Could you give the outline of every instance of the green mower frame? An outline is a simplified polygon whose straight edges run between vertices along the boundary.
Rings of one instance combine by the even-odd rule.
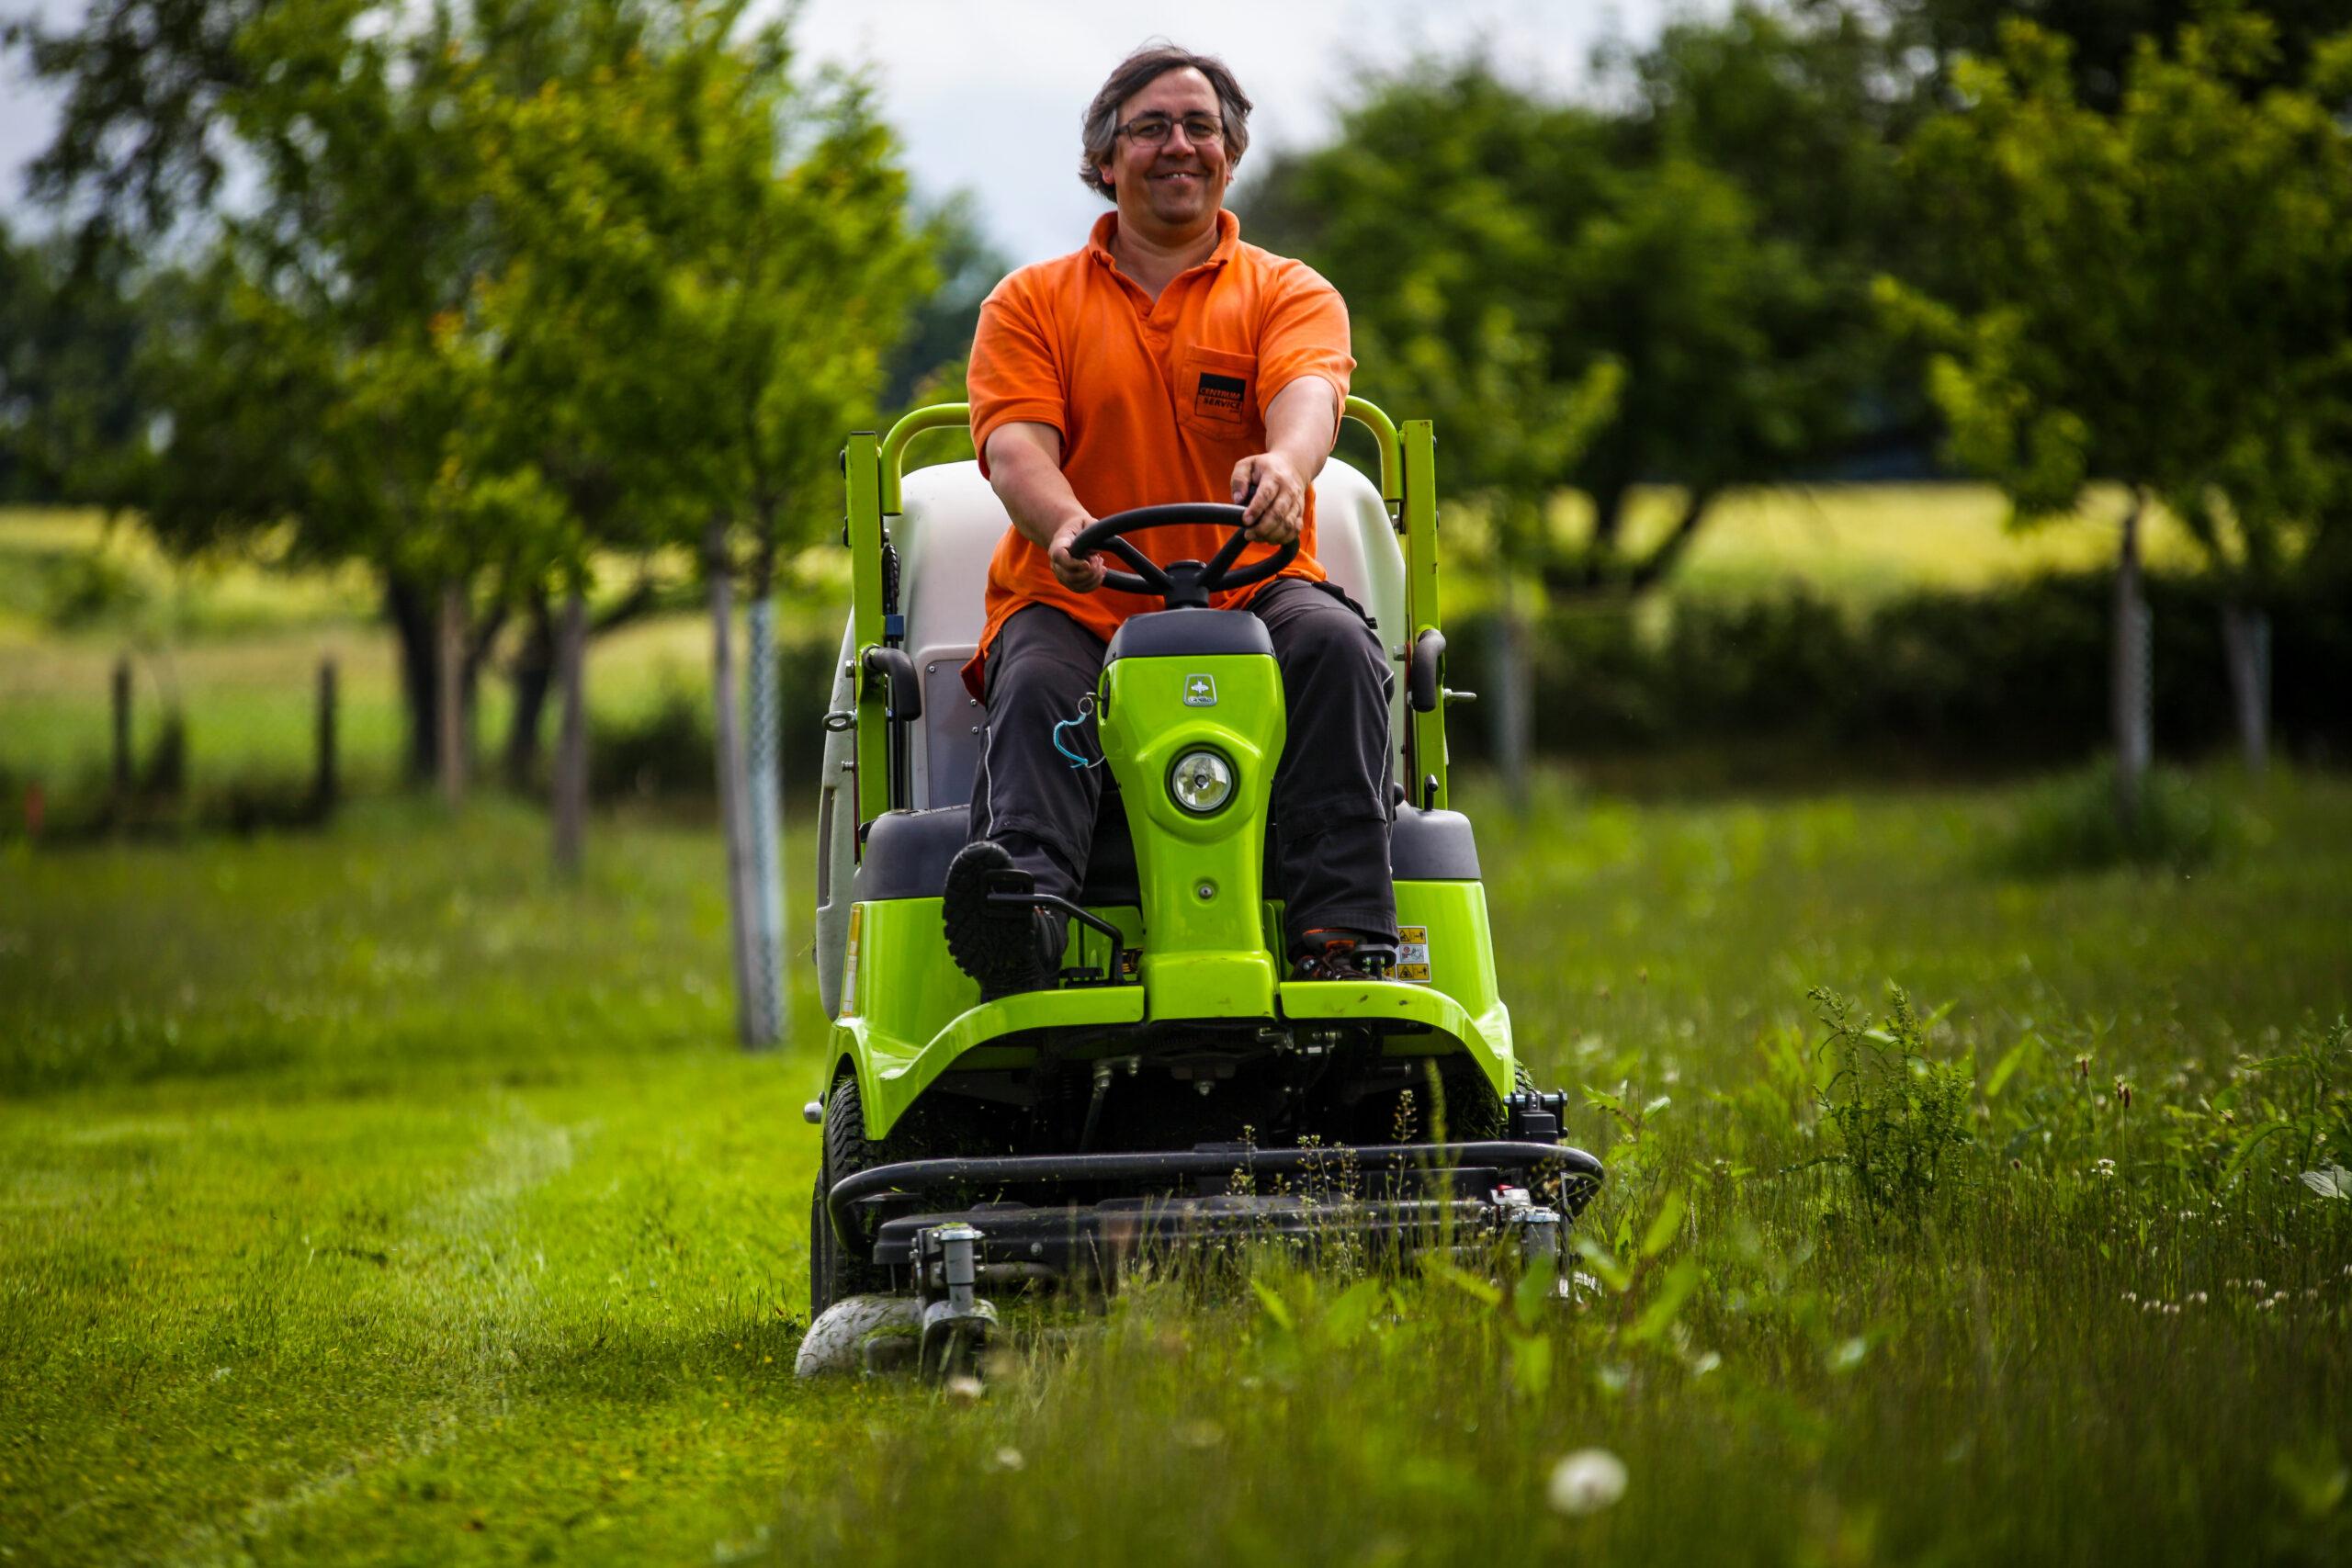
[[[1344,1154],[1357,1190],[1343,1195],[1353,1219],[1406,1246],[1508,1224],[1551,1250],[1600,1178],[1597,1161],[1557,1142],[1562,1096],[1535,1092],[1514,1051],[1467,821],[1450,810],[1445,718],[1433,429],[1350,397],[1344,414],[1371,431],[1379,449],[1378,499],[1403,555],[1404,637],[1374,623],[1405,678],[1394,784],[1396,906],[1406,942],[1394,979],[1291,982],[1283,973],[1280,908],[1263,882],[1272,775],[1285,739],[1281,677],[1260,623],[1247,614],[1181,607],[1133,616],[1111,645],[1096,694],[1097,733],[1133,851],[1133,878],[1075,908],[1060,985],[986,1001],[947,954],[935,866],[910,846],[961,843],[950,808],[915,810],[909,728],[922,716],[924,682],[908,653],[891,527],[905,507],[903,461],[916,436],[968,423],[965,404],[918,410],[884,435],[853,434],[843,453],[853,597],[842,674],[853,703],[827,719],[854,748],[840,763],[855,814],[854,900],[828,998],[837,998],[823,1097],[808,1109],[826,1127],[826,1160],[813,1204],[812,1311],[861,1292],[904,1292],[922,1308],[925,1362],[938,1364],[985,1336],[989,1285],[1087,1275],[1106,1285],[1144,1243],[1314,1228],[1331,1183],[1298,1175]],[[1205,810],[1178,798],[1173,772],[1206,755],[1230,776],[1227,795]]]

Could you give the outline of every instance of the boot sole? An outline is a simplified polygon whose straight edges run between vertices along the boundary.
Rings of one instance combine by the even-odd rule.
[[[985,998],[1043,987],[1052,978],[1040,953],[1037,914],[1032,910],[1006,911],[989,906],[988,897],[1003,873],[1018,873],[1007,851],[992,841],[979,839],[965,846],[951,863],[944,890],[943,920],[949,953],[960,969],[979,983]]]

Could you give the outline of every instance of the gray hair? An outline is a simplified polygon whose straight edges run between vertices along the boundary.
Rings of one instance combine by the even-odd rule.
[[[1238,163],[1249,143],[1248,117],[1253,106],[1225,62],[1217,57],[1193,53],[1163,40],[1148,44],[1126,57],[1111,73],[1086,109],[1082,123],[1083,152],[1079,176],[1087,187],[1108,199],[1115,200],[1114,186],[1100,175],[1100,165],[1112,161],[1119,106],[1163,74],[1187,68],[1196,70],[1209,82],[1218,97],[1223,123],[1223,137],[1229,162]]]

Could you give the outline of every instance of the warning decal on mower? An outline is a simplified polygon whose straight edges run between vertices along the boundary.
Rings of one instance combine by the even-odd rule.
[[[1400,926],[1397,961],[1394,975],[1397,980],[1428,985],[1430,979],[1428,928],[1421,926]]]

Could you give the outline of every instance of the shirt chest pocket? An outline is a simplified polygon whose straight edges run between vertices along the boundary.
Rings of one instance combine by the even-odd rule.
[[[1213,439],[1238,438],[1257,427],[1257,359],[1254,355],[1202,347],[1183,349],[1178,360],[1174,394],[1179,423],[1194,433]]]

